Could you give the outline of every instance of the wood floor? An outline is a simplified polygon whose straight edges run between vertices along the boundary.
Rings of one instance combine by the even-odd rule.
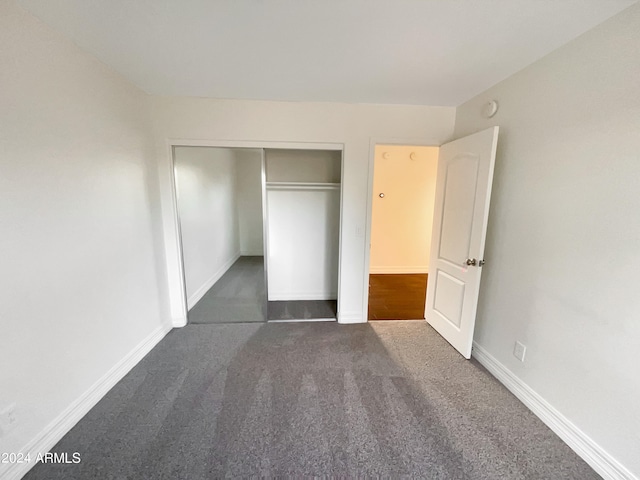
[[[424,315],[428,274],[374,274],[369,276],[369,305],[368,320],[424,319]]]

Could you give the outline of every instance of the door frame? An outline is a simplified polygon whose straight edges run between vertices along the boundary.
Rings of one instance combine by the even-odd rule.
[[[172,280],[168,286],[170,291],[178,294],[180,311],[182,318],[173,320],[173,327],[182,327],[188,324],[188,308],[181,227],[177,199],[177,190],[175,170],[175,147],[200,147],[262,149],[262,195],[263,203],[262,207],[263,229],[263,245],[265,257],[267,252],[267,238],[266,233],[267,223],[265,189],[266,174],[265,167],[264,149],[317,150],[341,151],[340,213],[339,218],[338,273],[338,285],[337,316],[339,322],[340,314],[342,270],[343,200],[344,176],[344,157],[345,147],[344,143],[298,142],[276,141],[228,140],[196,139],[166,139],[165,146],[169,161],[169,184],[171,199],[171,216],[176,248],[174,252],[177,261],[178,291],[176,291],[176,283]],[[267,274],[266,257],[265,259],[265,283]],[[170,294],[170,298],[177,297]]]
[[[364,256],[363,281],[364,283],[362,303],[363,307],[363,318],[368,322],[369,279],[370,275],[370,252],[372,223],[373,193],[373,187],[375,164],[375,148],[379,145],[416,146],[435,147],[439,147],[450,140],[443,142],[434,139],[424,138],[398,138],[370,137],[369,157],[368,162],[367,205],[366,210]]]

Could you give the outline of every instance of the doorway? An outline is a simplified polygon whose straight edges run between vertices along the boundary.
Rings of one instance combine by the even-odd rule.
[[[428,323],[467,359],[471,357],[473,339],[482,270],[485,265],[484,250],[488,219],[492,184],[498,142],[499,126],[494,126],[466,136],[452,140],[438,147],[436,174],[432,215],[431,237],[427,278],[427,291],[424,316]],[[376,162],[376,151],[382,157],[384,153],[372,139],[370,162],[370,191],[367,224],[367,238],[371,239],[367,259],[371,256],[374,241],[373,228],[374,197],[382,200],[386,197],[379,184],[375,185],[375,177],[380,178]],[[387,168],[393,178],[400,169],[388,163]],[[366,261],[365,280],[368,286],[371,265]],[[368,287],[363,298],[368,305],[370,298]],[[383,239],[391,236],[383,232]],[[402,216],[407,209],[397,215]]]
[[[373,180],[369,277],[368,320],[424,320],[429,264],[439,147],[407,145],[376,145],[374,155],[374,176]]]

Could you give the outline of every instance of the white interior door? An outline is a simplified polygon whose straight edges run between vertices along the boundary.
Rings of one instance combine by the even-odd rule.
[[[455,348],[466,358],[470,358],[483,260],[484,248],[498,133],[498,126],[451,142],[441,146],[439,155],[429,273],[425,316],[427,321]]]

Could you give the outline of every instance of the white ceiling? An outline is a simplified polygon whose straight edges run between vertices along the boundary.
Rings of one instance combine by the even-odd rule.
[[[19,0],[22,6],[75,41],[79,45],[124,75],[149,94],[301,101],[323,101],[456,106],[519,70],[632,4],[634,0],[198,0]]]

